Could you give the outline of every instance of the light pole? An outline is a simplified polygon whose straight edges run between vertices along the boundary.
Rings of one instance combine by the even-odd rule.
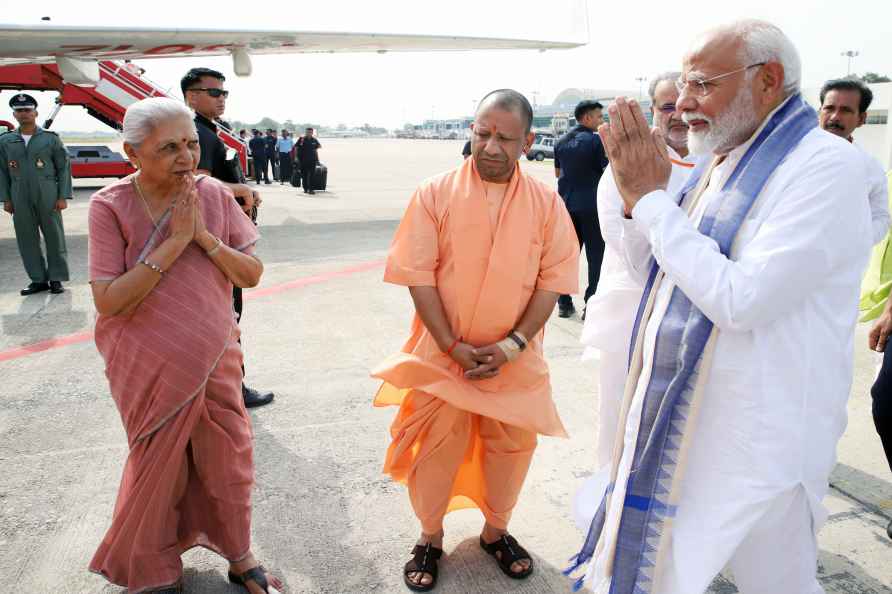
[[[643,101],[643,84],[647,81],[647,77],[636,77],[635,79],[639,84],[639,102]]]
[[[848,50],[841,53],[840,55],[847,58],[847,77],[851,74],[852,59],[859,55],[859,51]]]

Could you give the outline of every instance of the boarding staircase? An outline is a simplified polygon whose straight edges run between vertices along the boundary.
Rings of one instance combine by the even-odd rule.
[[[43,125],[48,129],[63,105],[78,105],[84,108],[91,116],[118,131],[122,129],[124,114],[128,106],[141,99],[152,97],[170,97],[163,89],[144,76],[144,71],[131,62],[104,60],[99,62],[100,80],[94,87],[66,83],[55,64],[25,64],[0,66],[0,89],[47,91],[59,92],[56,108]],[[222,126],[218,126],[218,135],[228,147],[237,153],[243,171],[247,171],[247,146],[236,134]]]

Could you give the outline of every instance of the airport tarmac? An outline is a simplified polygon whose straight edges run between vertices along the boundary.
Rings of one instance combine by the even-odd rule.
[[[248,384],[277,393],[274,404],[251,412],[255,433],[254,552],[286,584],[288,593],[405,593],[401,571],[419,531],[404,488],[380,473],[394,409],[375,409],[370,405],[378,383],[367,376],[370,368],[400,347],[408,332],[412,309],[406,289],[382,283],[383,261],[393,232],[415,185],[422,179],[459,164],[461,141],[322,139],[321,159],[329,166],[329,189],[312,197],[290,186],[262,185],[259,255],[267,267],[261,286],[248,292],[242,324]],[[0,506],[0,590],[38,594],[121,593],[85,569],[108,525],[126,452],[126,440],[90,333],[95,315],[86,278],[87,202],[96,184],[78,180],[76,198],[64,213],[72,277],[65,294],[20,297],[18,291],[27,283],[17,251],[10,217],[0,216]],[[536,573],[521,583],[506,578],[476,544],[483,518],[470,509],[447,516],[445,546],[438,593],[569,593],[570,581],[560,573],[585,536],[572,524],[571,501],[577,486],[591,470],[594,455],[597,363],[580,363],[580,318],[559,319],[549,321],[545,343],[558,408],[571,435],[570,440],[542,438],[510,528],[535,557]],[[892,594],[892,542],[884,533],[892,512],[892,480],[870,417],[869,387],[875,374],[876,357],[866,349],[866,328],[858,330],[855,380],[849,407],[849,427],[839,447],[839,462],[826,503],[831,515],[819,536],[821,581],[828,594]],[[226,562],[207,551],[196,549],[185,554],[185,592],[192,593],[245,592],[226,581]],[[549,182],[554,180],[552,162],[524,162],[522,167]],[[722,575],[712,584],[711,594],[736,593],[732,576]]]

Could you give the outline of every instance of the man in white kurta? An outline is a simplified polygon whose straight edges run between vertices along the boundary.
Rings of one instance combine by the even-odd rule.
[[[772,114],[798,96],[799,62],[794,47],[778,28],[763,22],[745,21],[715,29],[702,36],[685,59],[679,108],[690,125],[689,144],[693,152],[715,154],[714,168],[701,178],[699,203],[687,213],[664,188],[670,174],[656,142],[641,141],[643,116],[632,117],[638,105],[620,100],[610,110],[610,127],[600,129],[629,218],[623,221],[623,247],[641,282],[655,260],[665,275],[655,297],[652,317],[643,328],[643,368],[630,404],[618,477],[628,477],[658,328],[676,286],[715,326],[713,355],[699,370],[702,393],[698,415],[685,426],[692,436],[680,481],[680,496],[665,549],[659,552],[660,571],[646,591],[655,594],[701,594],[727,563],[742,594],[817,594],[823,592],[816,579],[816,533],[827,515],[821,503],[827,491],[837,443],[846,426],[846,403],[853,375],[853,339],[860,279],[870,250],[870,217],[861,159],[849,143],[815,128],[806,134],[771,174],[738,232],[729,258],[720,253],[715,241],[697,231],[701,217]],[[605,531],[616,527],[625,500],[620,480],[609,503]],[[588,576],[599,593],[610,580],[610,567],[596,557]],[[756,33],[761,43],[750,43]]]
[[[586,309],[587,314],[580,341],[586,346],[583,356],[584,360],[599,359],[598,430],[596,469],[602,469],[610,463],[616,435],[616,429],[626,376],[632,329],[644,287],[630,272],[622,249],[623,205],[609,165],[598,187],[597,197],[598,219],[606,246],[597,293],[589,299]],[[651,79],[650,88],[654,126],[660,129],[664,136],[672,163],[672,171],[667,190],[672,195],[676,194],[687,180],[695,164],[687,149],[687,126],[675,108],[678,93],[675,84],[681,72],[666,72]]]
[[[866,123],[867,113],[873,98],[872,90],[860,80],[847,78],[830,80],[823,85],[820,94],[821,107],[819,111],[819,126],[825,130],[847,140],[856,148],[863,163],[869,187],[868,198],[871,212],[873,244],[877,243],[884,239],[890,227],[890,216],[888,202],[888,185],[885,171],[881,163],[852,139],[854,131]]]

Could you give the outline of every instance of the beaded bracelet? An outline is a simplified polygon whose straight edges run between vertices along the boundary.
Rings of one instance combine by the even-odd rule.
[[[164,275],[164,270],[159,266],[155,264],[150,262],[146,259],[143,259],[137,262],[146,266],[152,270],[160,275]]]

